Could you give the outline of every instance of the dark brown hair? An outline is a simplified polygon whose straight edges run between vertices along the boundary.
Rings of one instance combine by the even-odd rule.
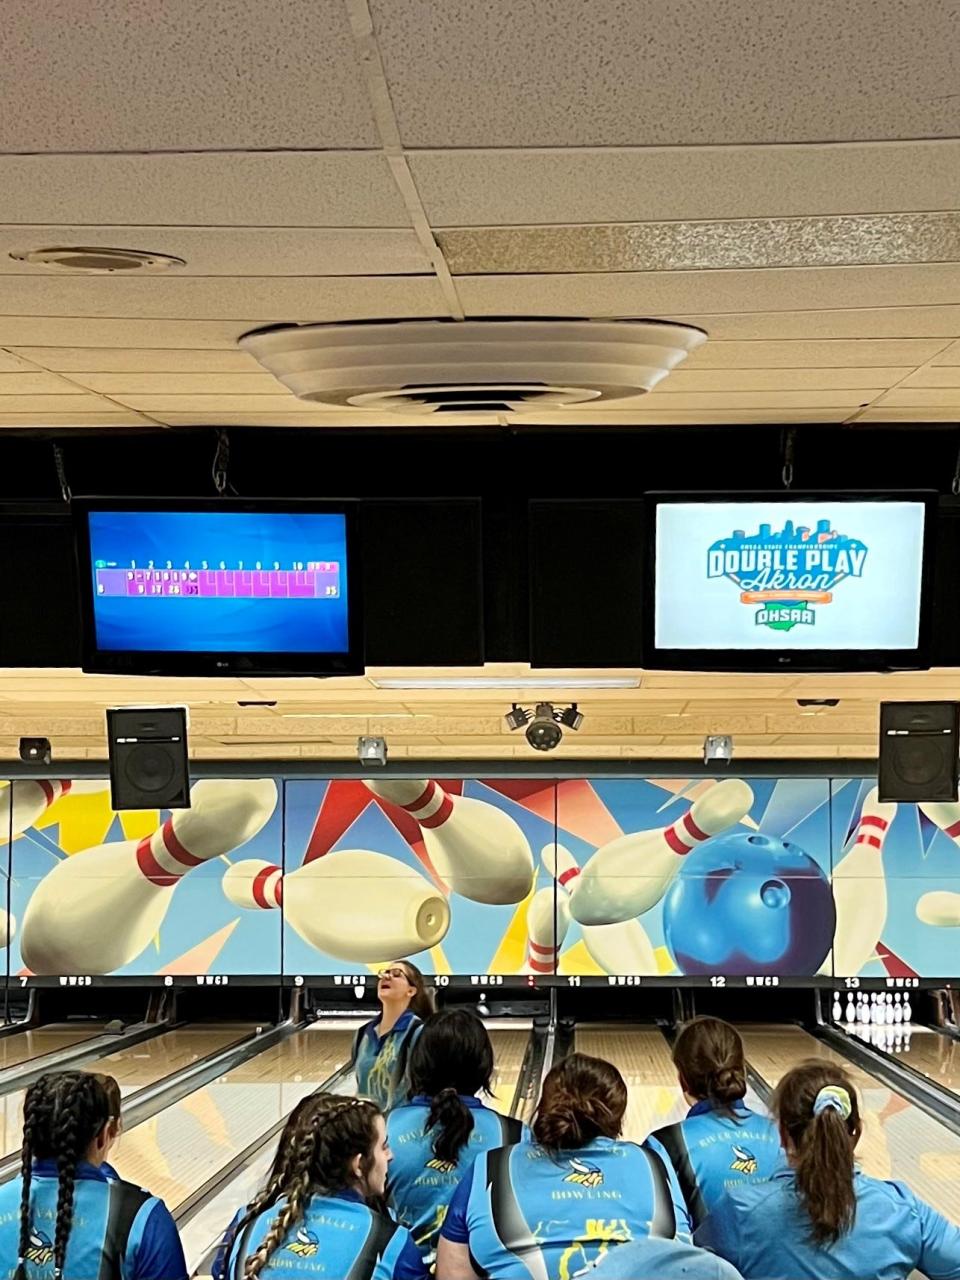
[[[823,1060],[814,1059],[799,1064],[780,1080],[773,1099],[772,1109],[779,1122],[785,1147],[788,1140],[795,1150],[791,1160],[795,1170],[797,1191],[810,1219],[813,1241],[819,1245],[835,1242],[854,1225],[856,1207],[854,1184],[854,1149],[863,1129],[856,1090],[850,1077],[842,1067]],[[850,1114],[846,1118],[836,1106],[817,1104],[818,1096],[825,1089],[844,1091],[849,1100]]]
[[[118,1082],[113,1076],[101,1073],[91,1073],[103,1090],[106,1097],[109,1109],[109,1116],[111,1120],[120,1121],[122,1110],[122,1099],[121,1092]]]
[[[574,1149],[584,1146],[598,1136],[615,1138],[620,1135],[627,1102],[627,1088],[619,1071],[607,1061],[574,1052],[549,1071],[545,1080],[533,1130],[537,1142],[551,1150]]]
[[[260,1246],[245,1259],[244,1276],[249,1280],[258,1277],[291,1228],[302,1219],[307,1201],[311,1196],[335,1193],[351,1185],[350,1163],[357,1155],[361,1155],[361,1175],[365,1177],[374,1163],[374,1148],[377,1138],[376,1120],[383,1115],[375,1103],[351,1097],[329,1094],[316,1094],[304,1099],[291,1113],[280,1139],[277,1155],[263,1190],[249,1206],[246,1213],[233,1230],[226,1252],[251,1221],[281,1200],[285,1201],[270,1226]]]
[[[38,1159],[56,1160],[58,1185],[54,1246],[54,1274],[57,1280],[62,1276],[73,1217],[74,1191],[77,1167],[110,1118],[110,1108],[103,1088],[95,1076],[81,1072],[60,1072],[43,1076],[29,1087],[25,1095],[21,1168],[22,1186],[18,1256],[14,1280],[26,1280],[26,1259],[31,1233],[30,1194],[33,1160]]]
[[[396,962],[405,969],[409,983],[415,988],[415,992],[408,1006],[410,1011],[425,1021],[435,1012],[432,994],[427,990],[423,973],[409,959]]]
[[[437,1158],[451,1164],[456,1163],[474,1128],[474,1116],[462,1099],[483,1091],[489,1094],[494,1064],[493,1048],[486,1028],[477,1016],[465,1009],[440,1011],[426,1022],[412,1050],[410,1064],[412,1093],[429,1097],[431,1104],[425,1128],[433,1132],[432,1151]]]
[[[698,1017],[685,1025],[676,1037],[673,1048],[673,1061],[679,1073],[684,1091],[701,1101],[708,1101],[730,1113],[735,1103],[743,1099],[746,1092],[746,1073],[743,1042],[735,1028],[721,1019],[710,1017]]]

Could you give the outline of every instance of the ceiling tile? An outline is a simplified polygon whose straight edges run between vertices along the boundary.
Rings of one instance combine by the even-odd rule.
[[[166,0],[159,6],[148,0],[57,0],[39,6],[30,0],[7,0],[4,6],[5,74],[0,102],[0,150],[9,152],[193,150],[374,147],[378,144],[344,4],[339,0],[289,0],[274,6],[255,0],[230,0],[229,6],[196,4],[193,0]]]
[[[877,407],[954,408],[960,415],[960,379],[956,385],[951,387],[927,388],[914,386],[898,388],[887,392]]]
[[[880,389],[891,386],[910,372],[910,366],[886,367],[870,367],[865,368],[717,369],[702,370],[681,368],[675,371],[650,394],[651,398],[672,398],[674,393],[698,391],[702,392],[757,390],[783,391],[813,389]]]
[[[935,388],[960,388],[960,363],[953,365],[930,365],[909,376],[903,383],[904,388],[920,387]]]
[[[950,339],[895,339],[829,340],[819,341],[798,339],[791,341],[735,341],[711,340],[691,354],[684,362],[683,370],[780,368],[793,369],[840,367],[853,368],[920,365],[950,347]]]
[[[705,408],[701,409],[674,410],[669,407],[671,399],[664,397],[657,399],[657,407],[637,408],[627,410],[601,409],[580,412],[540,411],[535,415],[506,414],[509,423],[514,426],[583,424],[619,426],[670,425],[751,424],[822,423],[841,422],[851,414],[851,408],[820,409],[810,408],[790,409],[784,408],[742,409]]]
[[[661,316],[710,312],[789,311],[811,308],[899,307],[952,301],[960,295],[960,264],[930,265],[673,272],[461,276],[456,283],[468,315]]]
[[[946,422],[960,425],[960,407],[917,407],[899,408],[882,406],[866,410],[856,418],[856,425],[863,424],[891,422],[909,423]],[[955,696],[955,690],[951,696]]]
[[[661,406],[668,411],[682,410],[773,409],[796,409],[811,408],[852,410],[873,398],[878,391],[834,390],[826,387],[819,390],[713,390],[673,392],[644,398],[635,405],[638,412],[656,413]],[[590,410],[588,406],[582,413],[584,417],[590,417]]]
[[[35,155],[0,156],[0,188],[4,193],[2,215],[8,223],[60,223],[140,226],[407,227],[410,219],[384,155],[375,152],[281,151],[269,153],[246,152],[177,154]],[[943,207],[937,201],[923,201],[917,208]]]
[[[17,356],[17,352],[4,351],[0,351],[0,373],[11,373],[34,372],[33,366]]]
[[[191,394],[226,394],[256,396],[266,395],[274,397],[285,394],[285,388],[269,373],[247,373],[73,373],[68,375],[77,385],[112,396],[137,394],[146,395],[157,393],[168,395]],[[4,381],[0,375],[0,394]]]
[[[257,373],[262,371],[258,362],[246,352],[238,350],[168,350],[88,348],[22,347],[13,349],[13,354],[51,371],[62,371],[71,375],[78,373]],[[0,352],[0,369],[4,357]]]
[[[0,402],[0,427],[32,427],[40,429],[58,427],[120,427],[145,426],[156,427],[156,423],[132,411],[126,412],[119,410],[91,412],[69,412],[31,411],[13,413],[4,411],[4,402]]]
[[[115,317],[187,319],[238,319],[252,314],[261,317],[261,323],[323,321],[410,316],[435,316],[448,314],[435,277],[256,278],[218,277],[191,279],[168,275],[131,279],[114,276],[79,276],[46,274],[6,277],[0,295],[0,312],[7,316]],[[8,328],[0,322],[0,344],[9,345]],[[36,340],[24,335],[14,339],[17,345],[35,344]],[[128,330],[123,345],[128,346],[134,337]]]
[[[509,227],[473,227],[439,232],[436,238],[454,275],[717,270],[960,262],[960,213],[938,212],[725,220],[720,222],[664,221],[623,224]]]
[[[0,411],[8,415],[21,412],[44,413],[48,410],[52,413],[65,414],[74,411],[91,413],[117,411],[117,406],[106,402],[96,395],[76,394],[66,394],[50,395],[24,395],[12,394],[0,396]]]
[[[725,144],[960,136],[960,103],[944,89],[958,81],[956,7],[946,0],[926,4],[920,21],[914,8],[894,0],[852,0],[839,8],[832,0],[768,0],[761,5],[745,0],[707,7],[698,0],[672,0],[668,10],[657,0],[594,0],[582,6],[563,0],[516,0],[508,6],[452,0],[436,5],[417,0],[370,0],[375,29],[404,145],[415,147]]]
[[[353,230],[215,227],[191,228],[147,226],[133,228],[120,226],[0,225],[0,275],[49,278],[51,269],[17,261],[8,256],[50,246],[74,245],[139,249],[183,259],[185,266],[175,268],[164,279],[197,276],[362,276],[430,273],[432,267],[413,230]],[[58,279],[65,280],[67,275],[57,272]],[[87,274],[82,279],[100,279]]]
[[[197,394],[166,394],[155,392],[131,393],[116,393],[112,398],[118,403],[146,411],[189,413],[192,408],[215,413],[250,410],[260,405],[260,412],[266,414],[273,409],[290,414],[300,403],[308,413],[313,406],[297,399],[289,393],[250,396],[244,395],[216,394],[207,395]]]
[[[831,145],[693,147],[579,148],[413,152],[407,157],[430,221],[437,227],[763,217],[960,208],[960,139]]]
[[[934,363],[938,365],[942,364],[947,365],[956,365],[960,364],[960,341],[957,341],[945,349],[942,353],[938,355]]]
[[[729,340],[782,339],[941,338],[946,342],[960,338],[960,305],[897,305],[897,300],[889,295],[887,299],[874,307],[853,307],[842,304],[828,311],[818,304],[802,310],[745,310],[742,314],[690,312],[684,314],[674,313],[661,317],[698,325],[707,330],[712,339]]]
[[[237,320],[207,320],[185,319],[175,320],[110,317],[22,315],[4,316],[0,301],[0,345],[17,348],[26,346],[128,348],[132,345],[165,349],[191,347],[202,349],[235,348],[236,340],[244,333],[267,322],[261,315]]]
[[[20,398],[33,394],[59,395],[68,394],[74,389],[69,382],[51,373],[21,371],[13,373],[0,372],[0,399],[15,396]]]

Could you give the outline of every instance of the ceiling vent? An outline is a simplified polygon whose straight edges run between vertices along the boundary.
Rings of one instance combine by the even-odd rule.
[[[349,406],[406,413],[525,412],[615,401],[650,391],[707,338],[705,332],[693,326],[650,320],[531,319],[484,319],[459,322],[439,320],[272,326],[243,335],[238,342],[299,398],[332,406]]]
[[[128,272],[155,273],[186,265],[184,260],[174,256],[133,249],[124,249],[99,246],[94,247],[74,246],[55,246],[20,252],[12,252],[8,255],[14,260],[49,269],[79,272]]]

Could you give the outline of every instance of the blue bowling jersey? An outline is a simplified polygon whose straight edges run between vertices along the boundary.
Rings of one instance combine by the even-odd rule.
[[[354,1044],[353,1063],[359,1096],[371,1099],[384,1111],[407,1101],[409,1096],[407,1073],[410,1052],[422,1026],[422,1021],[408,1009],[384,1036],[378,1036],[376,1029],[379,1018],[367,1023],[359,1030]]]
[[[635,1240],[610,1251],[596,1266],[582,1273],[582,1280],[743,1280],[739,1273],[728,1262],[705,1250],[682,1241],[648,1237]]]
[[[485,1106],[475,1097],[462,1096],[461,1100],[471,1111],[474,1123],[473,1129],[455,1164],[437,1158],[433,1150],[436,1130],[426,1128],[431,1103],[427,1097],[415,1097],[410,1104],[391,1110],[387,1123],[387,1134],[393,1157],[389,1168],[388,1191],[389,1202],[399,1221],[410,1229],[415,1242],[428,1262],[432,1260],[450,1200],[460,1180],[475,1156],[484,1151],[530,1139],[529,1131],[516,1119],[505,1117]]]
[[[658,1154],[628,1142],[600,1137],[582,1149],[552,1153],[532,1142],[479,1154],[455,1192],[441,1232],[443,1238],[468,1245],[476,1272],[494,1278],[511,1278],[527,1273],[555,1280],[565,1280],[621,1244],[645,1236],[671,1238],[678,1234],[689,1240],[690,1223],[676,1176]]]
[[[82,1162],[77,1168],[72,1225],[66,1252],[65,1277],[101,1280],[187,1280],[187,1270],[179,1236],[171,1214],[160,1200],[130,1183],[108,1178],[99,1168]],[[26,1259],[27,1280],[46,1280],[53,1277],[58,1181],[55,1161],[36,1161],[30,1185],[31,1234]],[[0,1279],[12,1280],[17,1268],[22,1176],[0,1186]]]
[[[765,1184],[744,1186],[728,1191],[708,1221],[706,1243],[740,1270],[746,1280],[903,1280],[916,1270],[931,1280],[960,1280],[960,1230],[912,1193],[904,1184],[873,1179],[859,1172],[855,1173],[856,1215],[853,1227],[834,1244],[817,1245],[811,1240],[809,1220],[796,1190],[794,1171],[784,1168]]]
[[[654,1131],[645,1143],[671,1164],[677,1175],[694,1229],[699,1228],[728,1188],[767,1180],[784,1162],[778,1130],[772,1119],[753,1112],[741,1102],[728,1111],[708,1101],[696,1103],[684,1120]]]
[[[311,1196],[301,1221],[290,1229],[259,1275],[267,1280],[300,1280],[425,1280],[427,1273],[419,1252],[406,1229],[386,1216],[372,1210],[357,1192],[348,1189],[334,1196]],[[282,1199],[248,1223],[214,1264],[213,1275],[218,1280],[242,1280],[246,1259],[258,1248],[284,1204]]]

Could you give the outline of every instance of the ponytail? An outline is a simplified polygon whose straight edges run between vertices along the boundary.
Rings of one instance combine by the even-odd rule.
[[[773,1109],[779,1120],[782,1135],[790,1146],[798,1194],[810,1221],[812,1241],[818,1246],[834,1243],[853,1226],[856,1214],[854,1150],[862,1130],[857,1094],[851,1079],[841,1067],[819,1060],[812,1060],[796,1067],[782,1079],[774,1097]]]
[[[95,1076],[80,1072],[64,1072],[43,1076],[28,1088],[25,1099],[21,1173],[23,1186],[21,1198],[17,1268],[14,1274],[15,1280],[26,1280],[26,1264],[31,1235],[30,1196],[33,1160],[54,1159],[57,1167],[58,1183],[54,1244],[54,1280],[62,1280],[73,1219],[74,1195],[77,1167],[110,1118],[110,1105],[103,1087]]]
[[[473,1013],[463,1009],[443,1010],[429,1019],[418,1036],[411,1053],[410,1074],[413,1094],[430,1098],[431,1105],[425,1129],[435,1131],[432,1148],[437,1159],[455,1166],[474,1129],[474,1117],[462,1099],[483,1092],[490,1094],[494,1061],[492,1044],[485,1026]]]

